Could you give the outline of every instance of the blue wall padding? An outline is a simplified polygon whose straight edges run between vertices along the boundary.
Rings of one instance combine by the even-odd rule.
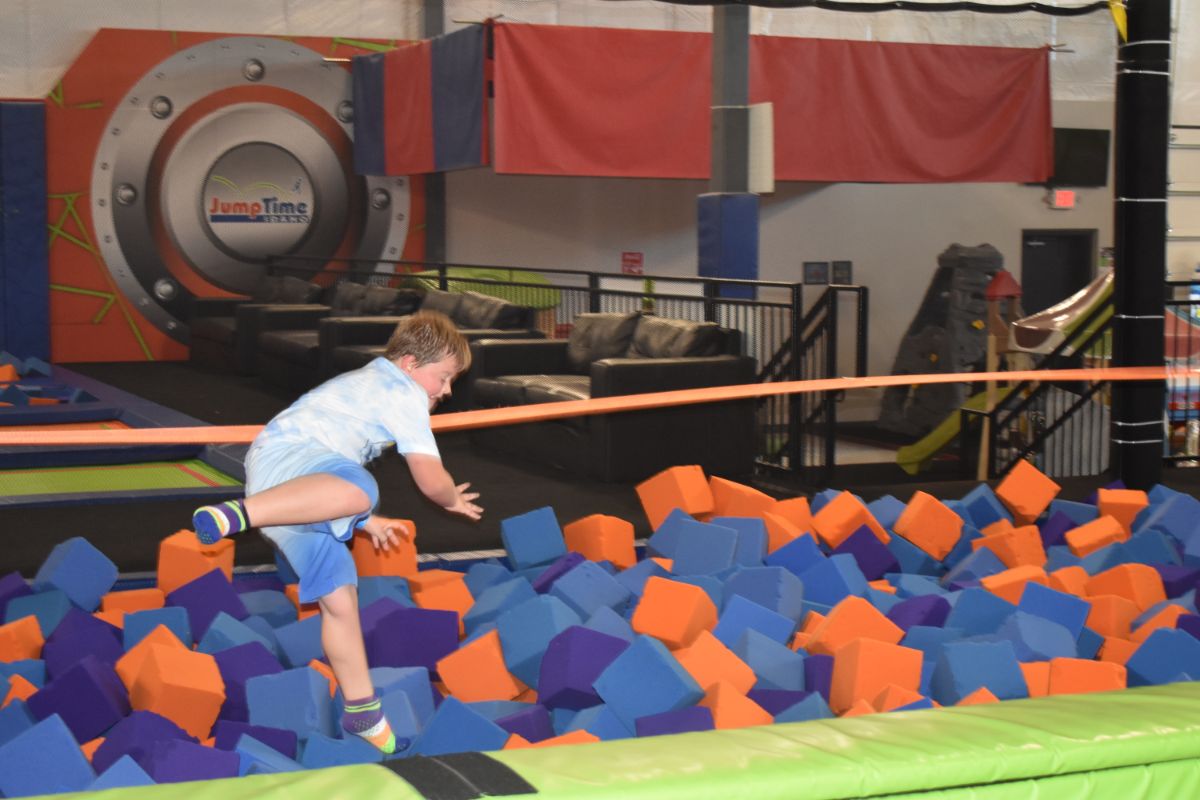
[[[752,193],[705,193],[697,198],[698,220],[698,274],[702,277],[758,280],[759,197]],[[748,286],[723,285],[717,294],[722,297],[754,299],[754,289]]]
[[[49,288],[45,135],[44,105],[40,102],[1,102],[0,107],[0,349],[22,358],[35,357],[48,360],[50,356],[49,325]]]

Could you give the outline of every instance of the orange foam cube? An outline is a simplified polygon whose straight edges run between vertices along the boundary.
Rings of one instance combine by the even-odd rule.
[[[96,751],[99,747],[105,741],[105,737],[96,737],[80,745],[80,750],[89,761],[90,762],[93,758]]]
[[[163,608],[165,604],[165,595],[161,589],[154,587],[139,589],[109,592],[101,597],[100,608],[102,612],[116,611],[133,612]]]
[[[40,658],[45,641],[37,616],[27,615],[0,626],[0,661],[9,662],[13,661]]]
[[[826,616],[814,610],[810,610],[805,615],[800,627],[800,631],[811,634],[823,622]]]
[[[302,620],[320,612],[319,603],[315,602],[305,603],[300,602],[298,593],[299,589],[298,584],[287,584],[284,589],[285,596],[290,600],[297,611],[298,616],[298,620]]]
[[[618,517],[602,514],[592,514],[563,526],[563,533],[566,546],[569,551],[578,552],[587,559],[595,562],[610,561],[619,571],[633,566],[636,562],[634,527],[631,523]]]
[[[14,700],[26,700],[31,696],[38,691],[38,687],[19,673],[15,673],[7,678],[7,690],[0,705],[0,708],[7,706]]]
[[[965,706],[999,703],[998,699],[986,686],[982,686],[961,699],[956,705]]]
[[[1108,489],[1100,488],[1097,493],[1097,505],[1100,516],[1110,516],[1117,520],[1122,528],[1124,536],[1122,540],[1127,540],[1131,534],[1132,524],[1137,514],[1149,505],[1148,495],[1145,491],[1128,489]]]
[[[600,741],[599,737],[581,728],[561,735],[545,739],[539,742],[529,745],[533,748],[551,747],[562,745],[587,744],[594,743]]]
[[[1130,637],[1132,621],[1141,613],[1134,601],[1119,595],[1095,595],[1087,598],[1091,606],[1085,624],[1097,633],[1106,637],[1112,636],[1126,639]]]
[[[944,560],[961,537],[963,521],[961,517],[930,494],[917,490],[893,526],[893,531],[938,561]]]
[[[185,650],[189,650],[171,630],[161,623],[116,661],[115,670],[128,690],[133,686],[142,667],[149,654],[152,647],[159,646],[174,647]]]
[[[711,489],[701,467],[696,465],[671,467],[636,485],[636,491],[651,528],[656,530],[670,512],[677,508],[690,515],[707,514],[713,510],[714,501]]]
[[[1050,659],[1048,693],[1052,695],[1082,693],[1116,690],[1126,688],[1126,669],[1124,665],[1110,661],[1097,661],[1086,659],[1060,657]]]
[[[669,573],[673,572],[673,559],[658,556],[654,556],[649,559],[660,566],[665,571]]]
[[[1125,639],[1110,636],[1106,637],[1098,653],[1098,660],[1108,662],[1124,665],[1140,645]]]
[[[1034,525],[1016,526],[1002,532],[981,537],[971,542],[972,549],[989,548],[1009,568],[1026,565],[1042,567],[1046,564],[1047,558],[1038,528]]]
[[[817,627],[813,629],[806,649],[813,654],[835,655],[839,649],[859,638],[867,638],[895,645],[904,637],[904,631],[864,598],[850,595],[835,605]]]
[[[1125,537],[1124,530],[1119,522],[1111,516],[1105,515],[1083,524],[1066,532],[1065,540],[1071,552],[1076,555],[1082,557],[1117,542],[1122,541]]]
[[[724,683],[744,694],[749,692],[757,681],[757,677],[751,667],[747,664],[707,630],[701,630],[691,644],[674,652],[675,658],[705,692],[716,683]]]
[[[351,554],[355,564],[357,575],[364,577],[408,577],[417,574],[416,526],[412,520],[400,520],[409,530],[411,535],[407,538],[396,532],[397,543],[386,549],[376,549],[372,536],[361,530],[355,532],[351,540]]]
[[[527,687],[510,673],[505,665],[498,631],[492,630],[466,643],[437,662],[437,672],[451,695],[466,703],[488,701],[512,700]]]
[[[2,364],[0,367],[0,382],[9,383],[18,381],[20,377],[15,365],[11,364]]]
[[[1068,566],[1053,571],[1047,575],[1049,587],[1059,591],[1080,597],[1084,597],[1086,592],[1085,588],[1089,575],[1082,566]]]
[[[1154,631],[1161,628],[1176,628],[1179,617],[1190,612],[1185,608],[1172,602],[1161,609],[1134,630],[1129,638],[1132,642],[1141,644]]]
[[[510,735],[503,746],[502,750],[525,749],[532,747],[532,743],[524,737],[515,733]]]
[[[813,526],[821,542],[832,548],[836,548],[862,526],[866,525],[882,543],[887,544],[890,540],[890,535],[882,527],[863,503],[849,491],[843,491],[823,506],[813,517]]]
[[[190,734],[200,739],[207,738],[225,699],[225,687],[215,659],[212,655],[164,645],[152,645],[130,689],[130,703],[133,710],[148,710],[170,719]]]
[[[233,538],[224,538],[211,545],[202,545],[191,530],[183,529],[160,541],[157,566],[157,586],[165,595],[215,569],[221,569],[228,580],[232,580],[235,544]]]
[[[707,690],[705,696],[698,704],[711,710],[715,729],[730,729],[772,724],[774,720],[772,715],[730,684],[722,682],[718,682]]]
[[[868,586],[873,589],[889,594],[897,594],[897,589],[888,580],[884,579],[873,580],[868,582]]]
[[[807,650],[812,635],[798,630],[793,636],[791,641],[788,646],[794,651]]]
[[[873,708],[881,712],[888,711],[917,702],[925,698],[919,692],[910,688],[889,684],[870,702]]]
[[[699,586],[679,582],[658,576],[651,576],[645,583],[642,595],[631,619],[632,629],[637,633],[655,637],[672,650],[678,649],[692,644],[703,630],[711,630],[717,622],[717,608],[706,592]]]
[[[713,500],[711,512],[712,516],[753,517],[771,509],[777,503],[776,499],[757,489],[746,485],[715,476],[709,476],[709,485]]]
[[[1019,602],[1027,584],[1031,582],[1046,585],[1047,581],[1045,573],[1041,567],[1032,565],[1021,565],[980,579],[980,583],[983,588],[1015,605]]]
[[[811,531],[803,529],[796,525],[788,518],[772,512],[764,512],[760,515],[765,524],[767,535],[767,551],[771,553],[803,535],[811,535]]]
[[[1034,661],[1030,662],[1020,662],[1019,665],[1023,673],[1030,697],[1042,697],[1048,695],[1049,687],[1050,663],[1046,661]]]
[[[833,672],[830,690],[830,707],[835,713],[842,714],[858,702],[878,696],[883,689],[891,684],[915,691],[919,691],[923,653],[918,650],[874,639],[858,638],[836,650],[833,655]]]
[[[996,496],[1009,510],[1018,524],[1031,524],[1039,517],[1061,490],[1060,486],[1031,463],[1024,460],[1020,460],[1000,482],[995,489]]]
[[[1012,521],[1007,518],[1002,517],[980,529],[981,535],[985,537],[1005,533],[1014,529]]]
[[[447,570],[432,569],[421,571],[407,579],[414,603],[421,608],[453,611],[458,613],[460,637],[464,632],[463,618],[475,602],[465,582],[465,573]]]
[[[868,700],[861,698],[853,703],[850,707],[840,714],[841,717],[847,718],[875,714],[877,711]]]
[[[1141,613],[1167,598],[1160,573],[1149,565],[1137,563],[1124,563],[1090,577],[1085,587],[1088,595],[1115,594],[1131,600]]]
[[[102,611],[97,611],[93,612],[92,616],[108,623],[118,628],[123,628],[124,622],[124,618],[127,612],[123,610]]]
[[[785,519],[802,532],[809,533],[813,531],[811,507],[808,498],[801,496],[782,499],[777,501],[763,513],[772,514]]]

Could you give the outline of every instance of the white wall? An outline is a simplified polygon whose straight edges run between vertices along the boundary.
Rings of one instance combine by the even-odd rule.
[[[797,281],[802,260],[853,260],[856,280],[872,289],[870,372],[889,372],[896,346],[922,297],[939,253],[952,243],[996,245],[1017,277],[1022,228],[1095,228],[1102,247],[1111,244],[1111,193],[1106,190],[1081,190],[1075,210],[1049,211],[1039,188],[1007,184],[879,185],[782,183],[761,201],[760,278]],[[481,168],[448,175],[448,257],[454,261],[618,271],[621,250],[643,251],[647,272],[692,276],[696,269],[696,196],[708,189],[704,182],[503,176]],[[0,97],[44,97],[97,28],[112,27],[411,39],[421,35],[421,0],[0,0]],[[752,9],[754,33],[880,40],[1020,46],[1060,45],[1052,60],[1053,123],[1066,127],[1111,127],[1115,46],[1111,20],[1103,13],[1062,19],[1035,14],[911,13],[848,14],[810,9],[772,10]],[[508,21],[698,30],[711,29],[710,8],[635,0],[446,0],[447,30],[497,15]],[[1183,0],[1172,0],[1176,30],[1175,121],[1200,124],[1200,12]]]

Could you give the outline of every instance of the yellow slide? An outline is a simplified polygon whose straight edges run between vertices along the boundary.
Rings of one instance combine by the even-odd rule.
[[[914,476],[928,467],[930,460],[957,438],[960,431],[961,414],[956,411],[951,413],[936,427],[928,434],[916,442],[897,449],[896,462],[907,473]],[[975,411],[984,411],[986,402],[986,391],[972,396],[963,404],[963,408]],[[1013,387],[997,387],[994,402],[998,403],[1008,395]]]

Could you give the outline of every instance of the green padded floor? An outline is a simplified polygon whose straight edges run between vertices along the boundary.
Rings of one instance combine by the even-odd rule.
[[[0,470],[0,495],[10,496],[87,493],[122,492],[163,489],[185,489],[240,485],[239,481],[196,459],[182,461],[113,465],[98,465],[6,470]]]

